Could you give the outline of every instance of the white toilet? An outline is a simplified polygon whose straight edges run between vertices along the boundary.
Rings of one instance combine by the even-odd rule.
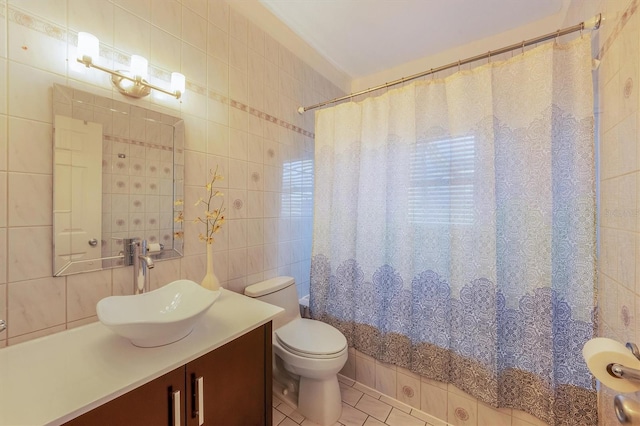
[[[348,348],[346,338],[339,330],[323,322],[301,318],[295,282],[292,277],[283,276],[274,278],[248,286],[245,290],[245,295],[284,308],[285,311],[273,320],[274,378],[274,395],[293,407],[302,415],[312,421],[322,425],[332,425],[340,418],[342,409],[341,396],[337,378],[337,374],[345,364],[348,358]]]

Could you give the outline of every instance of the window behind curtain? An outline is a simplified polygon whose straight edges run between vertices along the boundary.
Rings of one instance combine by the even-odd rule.
[[[297,160],[284,163],[282,176],[283,180],[283,185],[290,185],[290,191],[283,191],[281,208],[283,213],[287,216],[310,216],[313,212],[313,160]]]
[[[411,160],[410,171],[409,212],[410,222],[417,224],[456,224],[469,225],[473,223],[474,158],[475,154],[474,136],[462,136],[452,138],[418,141]]]

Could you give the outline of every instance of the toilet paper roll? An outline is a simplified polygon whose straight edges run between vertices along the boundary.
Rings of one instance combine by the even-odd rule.
[[[161,244],[157,243],[151,243],[147,245],[147,252],[149,253],[158,252],[162,249]]]
[[[625,379],[616,377],[610,374],[607,368],[610,364],[615,363],[631,368],[640,369],[640,362],[621,342],[606,338],[593,338],[584,345],[582,352],[587,366],[593,375],[604,385],[614,390],[626,393],[640,390],[640,383]]]

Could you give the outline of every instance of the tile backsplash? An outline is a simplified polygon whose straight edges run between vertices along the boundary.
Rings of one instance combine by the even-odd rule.
[[[0,317],[7,320],[8,330],[0,334],[0,347],[16,343],[95,321],[95,303],[106,295],[131,293],[132,283],[131,267],[63,277],[52,277],[52,89],[54,82],[121,102],[133,110],[140,107],[183,119],[185,124],[185,216],[196,213],[194,203],[201,195],[210,170],[219,165],[228,220],[216,239],[214,270],[226,287],[237,292],[262,279],[284,274],[295,276],[301,296],[308,293],[311,244],[314,114],[297,115],[297,107],[343,94],[335,85],[283,46],[267,32],[244,17],[222,0],[157,1],[119,0],[12,1],[0,0]],[[181,101],[155,93],[141,100],[125,98],[112,88],[107,74],[81,66],[74,58],[78,30],[91,32],[101,40],[99,63],[113,69],[128,68],[131,53],[149,58],[149,82],[168,87],[170,71],[180,71],[187,77],[187,89]],[[181,277],[200,281],[205,272],[205,246],[197,239],[198,228],[185,222],[184,258],[158,262],[151,275],[153,288]],[[167,217],[116,217],[112,208],[106,230],[116,234],[119,228],[153,223],[152,235],[162,241]],[[113,153],[103,175],[111,175],[111,206],[117,191],[118,177],[137,175],[130,161],[126,174]],[[163,196],[162,175],[152,190]],[[135,141],[135,129],[128,128],[128,134],[117,136]],[[155,171],[162,172],[164,164],[161,157]],[[145,176],[145,184],[152,184],[155,176]]]

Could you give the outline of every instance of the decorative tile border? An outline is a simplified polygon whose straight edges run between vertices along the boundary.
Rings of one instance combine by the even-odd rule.
[[[638,0],[632,0],[630,4],[621,17],[610,35],[604,42],[597,56],[597,59],[602,59],[604,55],[608,52],[611,47],[621,33],[624,27],[632,16],[634,15],[638,8]]]
[[[269,122],[273,123],[308,137],[315,138],[315,134],[278,118],[237,101],[226,97],[210,89],[208,93],[208,98],[230,106]],[[193,91],[202,95],[206,94],[206,89],[194,83],[189,83],[188,86],[189,90]]]
[[[250,114],[262,119],[276,124],[303,135],[311,138],[315,138],[315,134],[282,120],[251,107],[248,107],[248,111]]]
[[[8,12],[9,16],[9,20],[17,24],[42,33],[57,40],[67,42],[67,32],[65,29],[36,17],[31,16],[21,11],[10,6]]]
[[[109,135],[104,135],[104,140],[118,142],[133,145],[137,145],[157,149],[168,151],[173,151],[173,147],[167,146],[131,139]],[[176,152],[181,152],[181,150],[177,149]]]
[[[273,123],[292,131],[310,138],[316,138],[314,133],[252,107],[225,96],[193,82],[187,81],[186,85],[188,90],[200,95],[204,96],[248,113],[263,120]],[[25,12],[10,6],[9,9],[9,20],[15,23],[46,35],[53,38],[73,45],[77,44],[77,33],[66,29],[35,16],[30,15]],[[100,47],[100,52],[102,56],[117,63],[124,64],[130,62],[130,56],[111,47],[101,44]],[[149,64],[149,74],[154,77],[166,81],[170,81],[170,72]],[[2,16],[2,12],[4,8],[0,8],[0,16]],[[5,2],[0,2],[1,7]]]

